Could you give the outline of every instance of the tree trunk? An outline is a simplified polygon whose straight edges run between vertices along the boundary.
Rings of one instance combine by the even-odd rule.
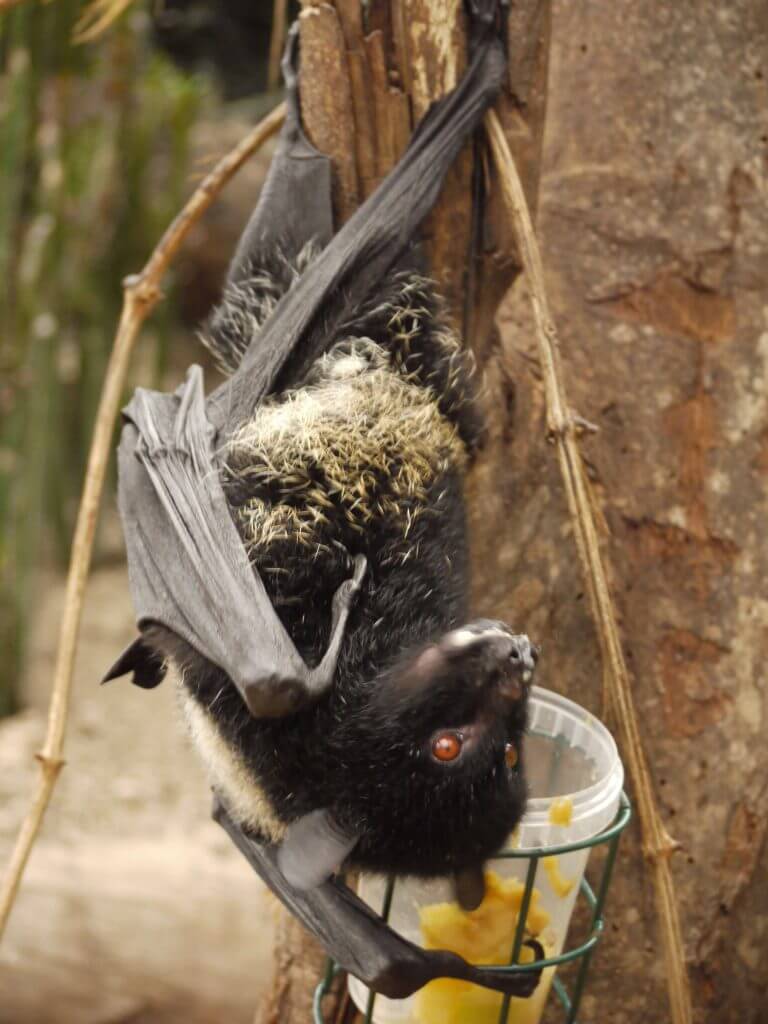
[[[397,162],[417,124],[432,102],[456,86],[466,63],[466,42],[463,0],[371,0],[365,21],[360,0],[301,0],[301,110],[306,131],[315,146],[334,160],[334,210],[337,226],[344,222]],[[438,281],[455,324],[484,360],[497,361],[499,348],[492,323],[499,303],[519,269],[511,232],[496,189],[491,188],[483,225],[472,223],[473,176],[476,157],[470,142],[450,171],[440,200],[423,229],[432,274]],[[536,208],[544,121],[549,40],[550,0],[519,0],[509,18],[509,82],[496,107],[521,170],[530,206]],[[317,944],[286,916],[278,930],[275,954],[275,982],[269,999],[257,1010],[256,1024],[302,1024],[311,1019],[311,990],[320,978],[322,961]],[[345,1012],[343,988],[338,988],[323,1004],[327,1021]],[[486,160],[478,166],[488,172]]]
[[[766,193],[768,9],[758,1],[669,5],[579,1],[558,6],[555,18],[539,220],[550,295],[559,327],[570,395],[575,410],[600,429],[583,447],[600,511],[646,750],[666,825],[683,847],[673,863],[697,1023],[764,1024],[766,984],[768,757],[761,735],[767,710],[761,667],[768,652],[765,533],[768,438],[766,291],[768,280],[768,207]],[[529,311],[521,280],[499,313],[505,358],[488,364],[495,434],[476,474],[474,541],[478,608],[514,622],[545,644],[539,680],[601,714],[601,667],[558,472],[542,440],[545,424]],[[609,930],[594,963],[580,1020],[630,1024],[670,1021],[653,896],[636,829],[625,837],[608,905]]]
[[[667,4],[580,0],[558,6],[554,24],[547,135],[543,161],[540,226],[550,290],[562,340],[571,399],[577,411],[601,429],[584,447],[601,511],[646,750],[667,825],[683,848],[673,861],[697,1021],[724,1024],[764,1023],[766,984],[768,753],[762,738],[767,707],[762,666],[768,653],[767,555],[765,540],[768,428],[766,302],[768,279],[768,89],[768,9],[760,0]],[[492,517],[476,533],[479,561],[503,572],[495,587],[485,573],[483,605],[521,624],[546,644],[541,681],[600,713],[600,664],[569,535],[558,473],[541,442],[543,423],[529,331],[515,327],[528,315],[517,295],[505,306],[502,333],[510,345],[509,375],[517,383],[513,441],[485,471],[496,495],[497,531]],[[583,1020],[618,1023],[669,1020],[653,901],[635,833],[625,840],[608,907],[611,926],[593,968]]]

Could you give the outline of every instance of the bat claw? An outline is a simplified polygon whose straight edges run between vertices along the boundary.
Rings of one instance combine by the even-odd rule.
[[[361,554],[356,555],[354,560],[355,570],[352,578],[358,589],[364,577],[367,567],[367,560],[365,556]]]
[[[541,976],[541,969],[536,969],[519,975],[519,993],[521,997],[526,998],[531,996],[538,986]],[[523,942],[523,944],[534,951],[535,962],[545,958],[545,952],[543,946],[538,940],[531,938]]]

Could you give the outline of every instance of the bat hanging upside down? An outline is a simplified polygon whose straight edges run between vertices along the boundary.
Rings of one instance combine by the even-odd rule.
[[[420,272],[415,233],[434,202],[446,171],[500,87],[505,65],[498,37],[497,0],[470,0],[470,67],[457,88],[428,111],[403,158],[379,188],[335,236],[332,229],[329,161],[312,148],[302,132],[297,103],[297,35],[293,30],[284,64],[289,113],[263,193],[234,257],[222,301],[206,325],[204,339],[230,377],[206,398],[198,366],[173,396],[139,389],[127,408],[119,454],[120,492],[131,585],[141,635],[106,675],[111,679],[131,671],[138,686],[157,686],[169,661],[176,667],[190,731],[207,764],[215,796],[215,815],[260,875],[342,965],[380,992],[403,997],[436,976],[459,977],[520,996],[531,993],[537,973],[501,975],[443,951],[423,951],[394,933],[350,892],[338,875],[342,866],[401,875],[453,875],[459,903],[472,909],[483,897],[483,863],[498,850],[521,818],[525,801],[522,749],[528,691],[538,653],[526,637],[493,620],[467,621],[467,559],[462,480],[482,428],[473,393],[471,363],[445,318],[433,286]]]

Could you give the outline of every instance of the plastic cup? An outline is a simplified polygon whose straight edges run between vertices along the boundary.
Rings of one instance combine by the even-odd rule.
[[[508,847],[523,851],[566,845],[596,836],[610,825],[617,814],[624,776],[615,741],[605,726],[585,709],[556,693],[534,686],[529,702],[529,728],[525,743],[526,770],[530,794],[524,818],[509,840]],[[416,995],[400,1001],[376,996],[373,1024],[498,1024],[502,996],[459,982],[437,981],[426,987],[444,985],[437,999]],[[543,943],[547,957],[561,954],[575,903],[591,849],[586,848],[539,860],[534,883],[534,901],[540,920],[547,920],[537,938]],[[389,921],[394,929],[416,944],[421,944],[420,911],[454,899],[449,881],[402,879],[395,885]],[[528,999],[512,999],[507,1024],[538,1024],[551,984],[554,968],[547,968],[534,994]],[[530,858],[519,857],[489,860],[487,867],[506,880],[515,879],[524,884]],[[359,895],[377,911],[382,909],[386,880],[362,874],[358,887]],[[366,986],[350,975],[348,982],[350,995],[360,1011],[365,1012],[370,994]],[[450,948],[450,936],[446,936],[445,948]]]

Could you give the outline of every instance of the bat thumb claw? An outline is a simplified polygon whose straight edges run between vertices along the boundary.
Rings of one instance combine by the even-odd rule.
[[[361,554],[355,555],[354,564],[354,572],[352,577],[352,581],[355,585],[355,589],[358,589],[365,575],[367,568],[367,560],[365,556]]]

